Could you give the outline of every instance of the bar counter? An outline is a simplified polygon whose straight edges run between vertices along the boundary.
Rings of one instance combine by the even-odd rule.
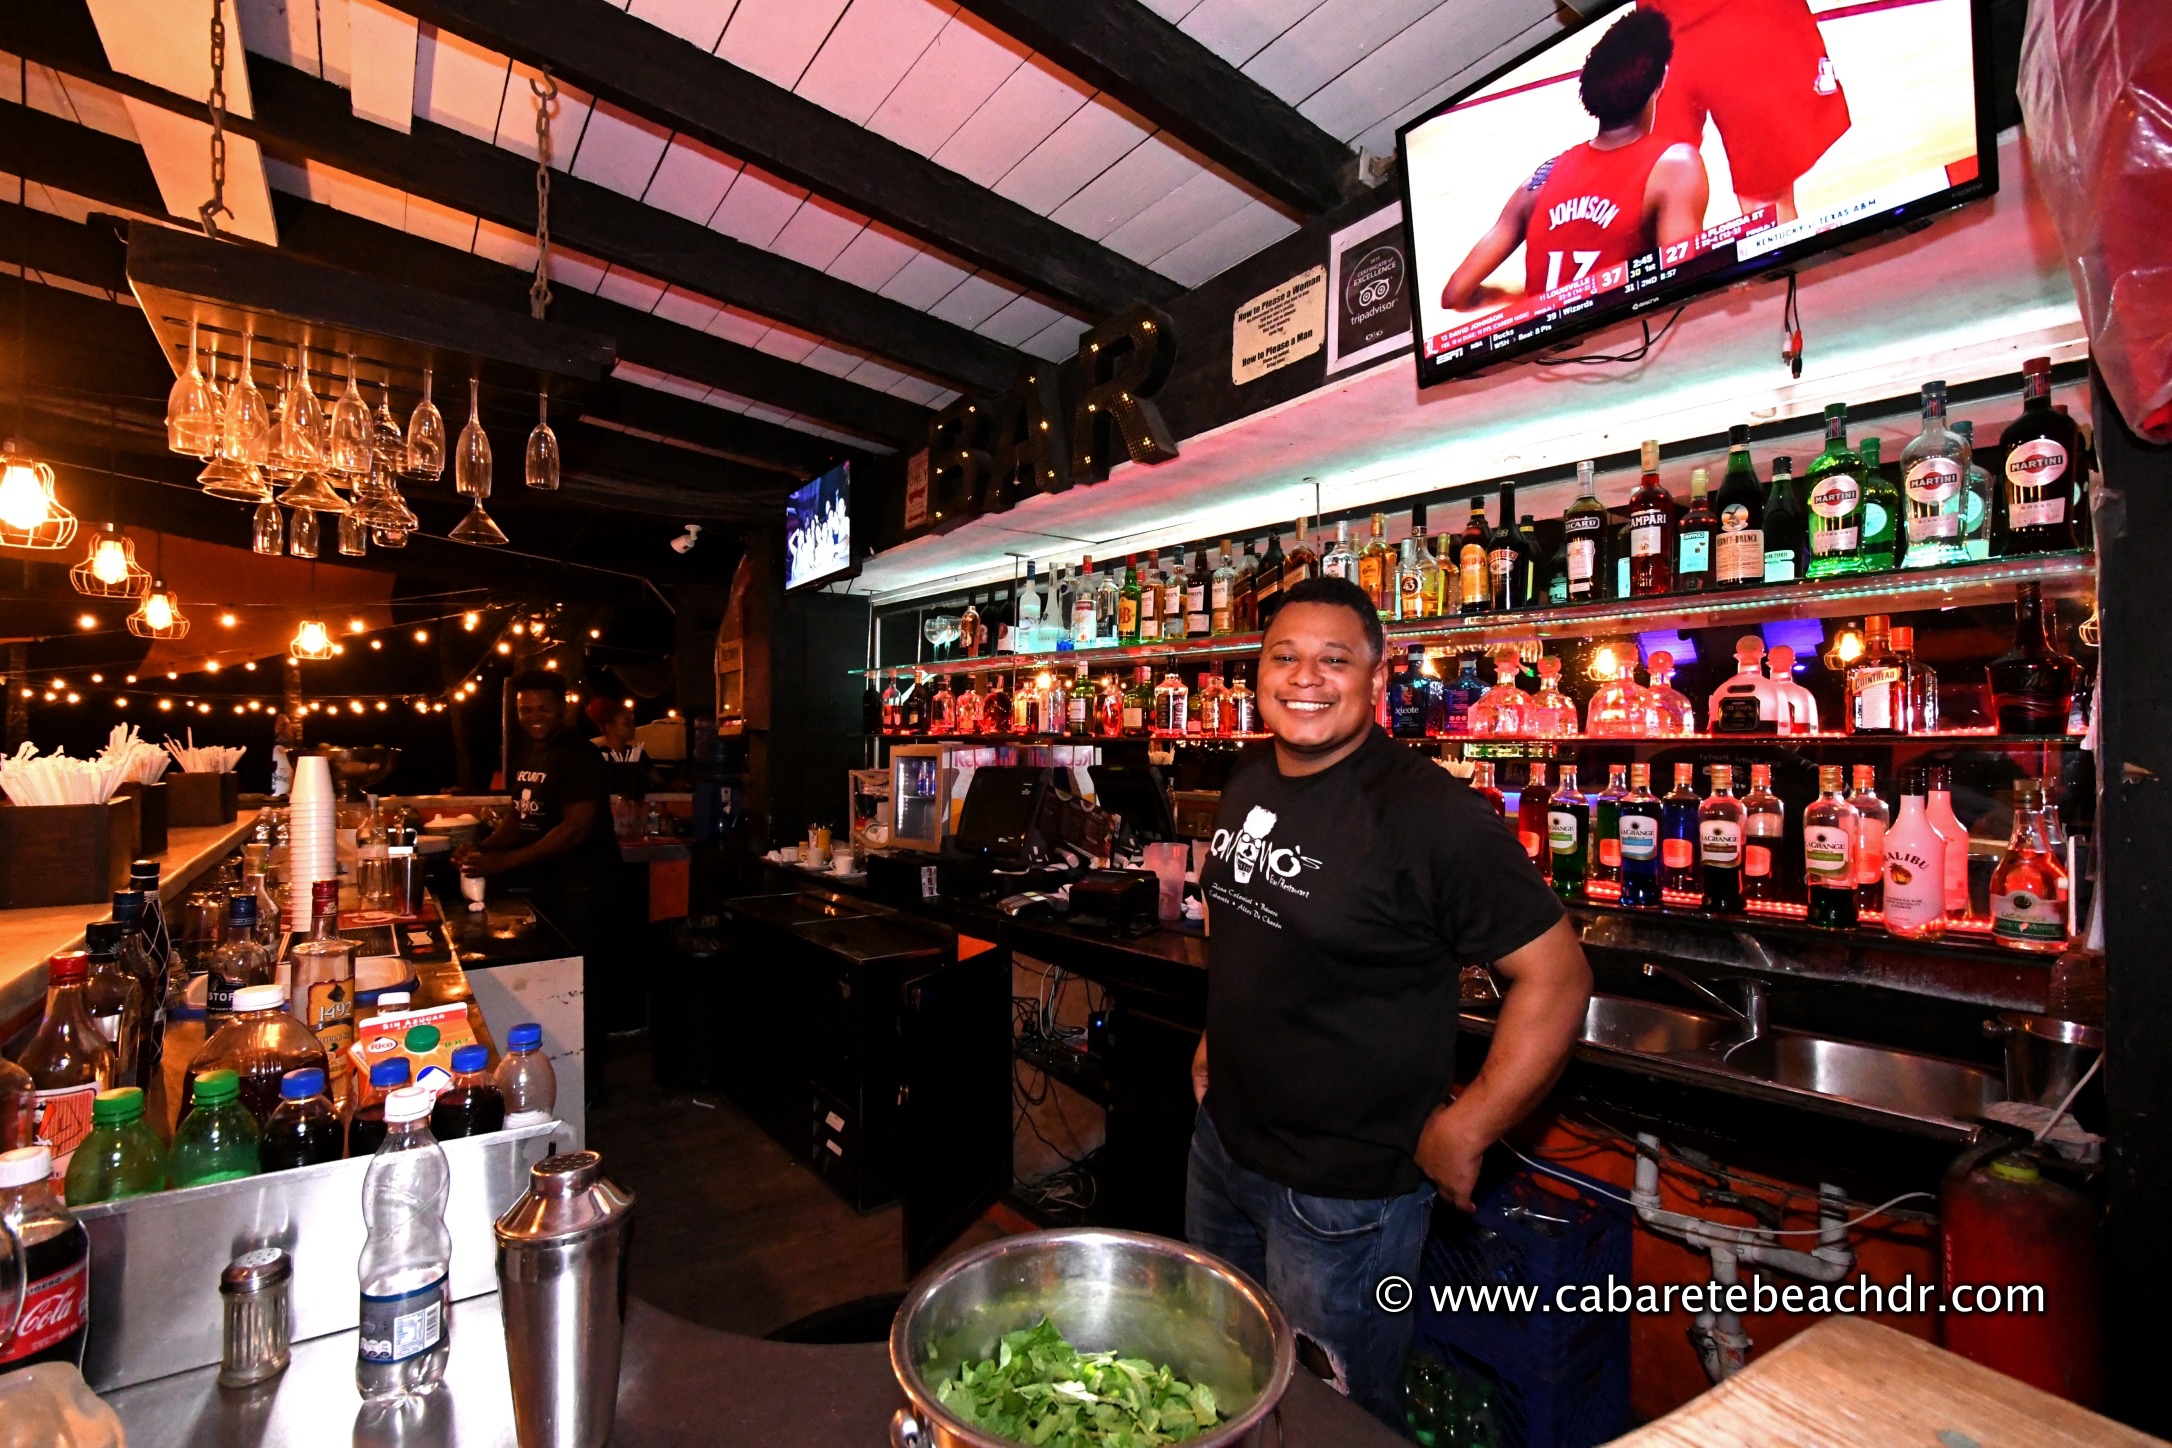
[[[690,1444],[761,1445],[765,1448],[860,1448],[887,1442],[890,1415],[906,1401],[890,1370],[887,1344],[813,1345],[772,1342],[704,1328],[634,1300],[629,1304],[613,1448],[690,1448]],[[457,1445],[461,1448],[512,1448],[515,1442],[510,1386],[496,1296],[459,1301],[452,1313],[452,1346],[444,1389],[396,1414],[364,1407],[354,1386],[355,1333],[337,1333],[295,1345],[287,1372],[253,1389],[221,1390],[212,1366],[106,1395],[136,1448],[302,1448],[350,1439],[356,1445]],[[1300,1368],[1281,1402],[1282,1442],[1292,1448],[1388,1448],[1402,1441]]]

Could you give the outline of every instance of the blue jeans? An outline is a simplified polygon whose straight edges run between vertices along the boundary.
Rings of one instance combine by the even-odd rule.
[[[1436,1192],[1429,1183],[1401,1196],[1379,1199],[1330,1198],[1298,1193],[1238,1164],[1228,1156],[1206,1111],[1197,1114],[1189,1159],[1185,1233],[1190,1243],[1231,1263],[1260,1283],[1288,1317],[1299,1338],[1299,1351],[1333,1386],[1399,1433],[1403,1430],[1402,1371],[1415,1329],[1414,1297]],[[1389,1312],[1378,1304],[1379,1283],[1392,1276],[1411,1284],[1400,1296],[1400,1311]]]

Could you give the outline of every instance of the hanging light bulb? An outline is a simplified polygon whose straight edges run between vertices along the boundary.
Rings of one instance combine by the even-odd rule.
[[[313,560],[318,556],[320,537],[317,512],[307,508],[297,507],[289,514],[288,539],[288,551],[294,557]]]
[[[338,550],[341,555],[359,557],[366,555],[369,529],[352,511],[339,514],[338,537]]]
[[[268,498],[258,504],[253,515],[252,550],[260,555],[279,556],[284,538],[284,529],[282,515],[276,503]]]
[[[455,481],[457,492],[479,499],[488,495],[492,462],[489,440],[479,420],[479,378],[471,377],[470,390],[470,415],[457,440],[455,459]]]
[[[162,580],[153,580],[151,588],[144,594],[136,610],[125,620],[129,631],[139,637],[164,640],[175,640],[186,637],[191,623],[181,611],[176,598],[165,586]]]
[[[53,468],[26,455],[17,441],[10,439],[0,451],[0,544],[29,549],[54,550],[68,546],[77,530],[77,518],[56,499]]]
[[[133,541],[121,533],[116,525],[109,521],[94,535],[87,555],[70,569],[70,581],[76,592],[95,597],[140,597],[150,583],[150,574],[135,561]]]
[[[221,422],[210,390],[199,367],[197,324],[192,318],[187,370],[178,376],[169,393],[166,417],[169,449],[180,454],[207,459],[216,449]]]
[[[560,486],[560,454],[558,441],[548,423],[548,392],[540,392],[538,400],[538,422],[527,440],[524,462],[524,475],[527,487],[535,490],[554,491]]]
[[[333,656],[333,645],[327,625],[321,620],[305,619],[300,625],[294,638],[290,643],[290,653],[293,658],[305,660],[324,660]]]
[[[444,421],[432,398],[434,369],[425,368],[423,395],[412,413],[407,434],[407,455],[404,472],[418,482],[435,483],[441,478],[445,466],[446,436]]]

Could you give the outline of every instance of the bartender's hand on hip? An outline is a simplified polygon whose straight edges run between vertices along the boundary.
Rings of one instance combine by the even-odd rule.
[[[1423,1126],[1415,1155],[1416,1163],[1442,1196],[1465,1213],[1476,1210],[1471,1196],[1481,1170],[1484,1154],[1493,1139],[1468,1111],[1460,1113],[1457,1102],[1435,1108]]]
[[[1209,1081],[1207,1043],[1203,1032],[1191,1064],[1192,1083],[1194,1087],[1195,1103],[1202,1103],[1208,1088]]]

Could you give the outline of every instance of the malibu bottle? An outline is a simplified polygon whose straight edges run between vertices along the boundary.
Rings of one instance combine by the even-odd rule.
[[[1765,536],[1764,531],[1764,499],[1749,452],[1749,427],[1738,425],[1730,429],[1730,449],[1726,470],[1715,498],[1717,529],[1713,539],[1713,576],[1715,585],[1722,589],[1757,585],[1764,581]]]
[[[1859,572],[1863,529],[1861,459],[1847,444],[1846,404],[1834,403],[1826,406],[1826,447],[1810,465],[1807,475],[1809,558],[1807,576],[1814,579]]]

